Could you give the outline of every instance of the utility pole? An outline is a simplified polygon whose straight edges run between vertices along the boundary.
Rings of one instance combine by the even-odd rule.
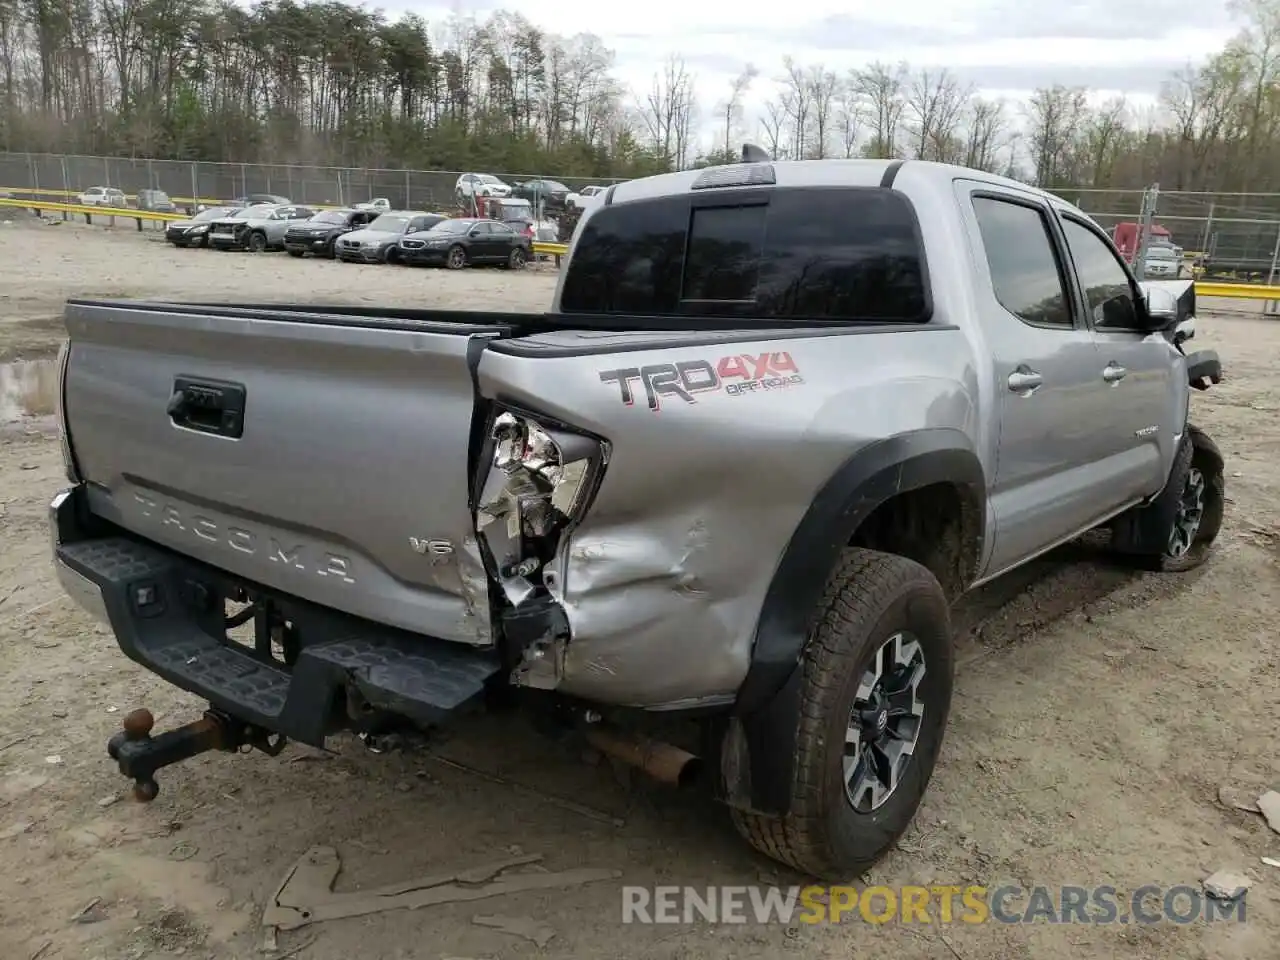
[[[1158,202],[1159,186],[1157,182],[1144,191],[1141,210],[1137,243],[1133,264],[1134,273],[1140,282],[1145,276],[1145,260],[1150,240],[1150,234]]]

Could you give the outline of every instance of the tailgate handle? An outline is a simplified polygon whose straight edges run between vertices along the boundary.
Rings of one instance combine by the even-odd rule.
[[[240,438],[243,432],[246,392],[243,385],[225,381],[199,379],[185,376],[175,378],[173,392],[166,409],[173,425],[201,432],[231,438]]]

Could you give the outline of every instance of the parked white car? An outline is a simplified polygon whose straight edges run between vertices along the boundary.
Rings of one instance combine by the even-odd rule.
[[[392,209],[389,199],[384,197],[379,197],[367,202],[358,203],[354,205],[354,209],[365,211],[373,211],[381,213]]]
[[[455,193],[457,198],[462,201],[470,200],[477,197],[508,197],[511,193],[512,187],[494,175],[486,174],[465,173],[459,177],[455,187]]]
[[[607,187],[595,185],[591,185],[582,188],[580,191],[570,193],[566,198],[566,204],[573,207],[584,208],[592,202],[592,198],[597,198],[602,197],[607,190]]]
[[[78,195],[77,201],[80,205],[93,206],[102,206],[116,208],[128,208],[128,202],[125,194],[120,189],[100,186],[92,186]]]
[[[1182,273],[1183,263],[1180,249],[1165,245],[1151,245],[1146,252],[1145,263],[1145,278],[1154,279],[1179,279]]]

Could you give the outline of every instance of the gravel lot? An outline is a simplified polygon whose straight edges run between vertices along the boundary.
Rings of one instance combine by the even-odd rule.
[[[201,706],[125,660],[110,637],[62,597],[49,568],[44,508],[64,478],[49,418],[51,378],[47,364],[0,366],[0,788],[0,957],[22,959],[295,956],[309,960],[559,957],[599,958],[892,957],[902,960],[996,960],[1000,958],[1257,958],[1274,955],[1280,934],[1280,871],[1259,858],[1280,858],[1280,835],[1230,801],[1280,787],[1276,619],[1280,549],[1280,398],[1271,380],[1280,366],[1280,322],[1226,312],[1202,315],[1199,341],[1222,352],[1231,381],[1194,399],[1193,414],[1229,455],[1227,524],[1211,564],[1189,577],[1132,574],[1087,546],[1071,546],[965,601],[957,615],[960,666],[952,724],[938,773],[913,830],[866,881],[876,883],[1167,886],[1198,883],[1215,869],[1230,868],[1252,876],[1246,923],[873,926],[856,919],[839,926],[676,925],[622,927],[620,884],[792,884],[796,879],[748,851],[718,808],[641,783],[622,785],[610,770],[520,729],[485,720],[442,737],[430,748],[509,781],[499,784],[436,762],[421,750],[374,754],[344,739],[332,758],[293,748],[277,758],[206,756],[160,775],[162,795],[145,807],[128,801],[103,747],[129,708],[150,706],[161,729],[196,718]],[[60,303],[70,296],[312,301],[540,311],[550,300],[555,270],[445,272],[173,249],[124,229],[16,224],[0,228],[0,362],[47,357],[57,348]],[[332,921],[280,935],[277,952],[263,952],[259,913],[293,862],[313,844],[333,844],[343,857],[338,890],[382,885],[524,852],[544,855],[548,870],[595,867],[623,871],[622,881]],[[546,947],[471,922],[478,913],[538,919],[556,932]],[[625,823],[603,824],[511,784],[589,805]]]

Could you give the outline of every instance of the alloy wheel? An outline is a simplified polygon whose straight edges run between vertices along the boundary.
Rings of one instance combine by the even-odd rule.
[[[1167,549],[1170,556],[1174,558],[1181,558],[1190,550],[1194,543],[1203,519],[1206,487],[1206,481],[1202,471],[1193,466],[1188,471],[1179,500]]]
[[[842,767],[846,797],[851,806],[860,813],[868,813],[882,806],[896,790],[914,752],[922,727],[925,706],[919,698],[920,685],[927,671],[921,645],[907,632],[893,634],[878,650],[860,680],[847,724]]]

